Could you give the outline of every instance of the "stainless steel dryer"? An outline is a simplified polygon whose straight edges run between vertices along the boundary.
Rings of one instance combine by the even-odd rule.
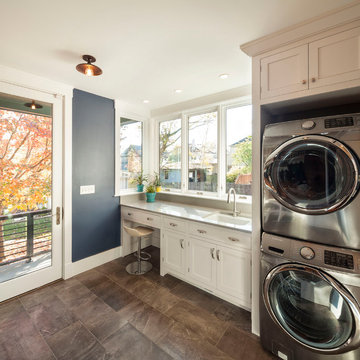
[[[284,360],[351,360],[360,359],[360,251],[332,247],[290,239],[264,233],[262,241],[261,264],[260,334],[262,346]]]
[[[263,138],[263,185],[262,218],[263,230],[266,232],[309,241],[347,248],[360,249],[360,198],[359,194],[360,120],[360,114],[351,114],[347,115],[325,117],[279,123],[266,126]]]

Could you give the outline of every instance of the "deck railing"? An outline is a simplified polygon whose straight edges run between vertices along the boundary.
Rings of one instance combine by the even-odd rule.
[[[52,221],[51,210],[46,209],[9,215],[0,216],[0,266],[22,260],[27,259],[27,261],[31,261],[32,257],[46,253],[51,251],[51,235]]]

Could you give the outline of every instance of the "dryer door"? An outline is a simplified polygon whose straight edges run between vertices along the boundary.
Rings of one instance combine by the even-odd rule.
[[[330,354],[341,353],[356,348],[360,345],[360,311],[359,306],[353,296],[338,283],[334,278],[317,268],[295,263],[288,263],[273,268],[265,278],[263,288],[263,297],[266,308],[273,319],[285,332],[297,342],[308,348],[318,352]]]
[[[297,136],[278,147],[267,159],[264,166],[264,185],[272,194],[276,200],[289,209],[306,214],[323,214],[335,211],[344,206],[353,198],[359,188],[359,165],[356,156],[343,144],[332,138],[319,135]]]

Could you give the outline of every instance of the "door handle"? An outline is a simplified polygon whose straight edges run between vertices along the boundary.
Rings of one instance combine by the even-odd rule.
[[[61,217],[61,209],[58,205],[58,207],[56,207],[56,225],[60,225]]]
[[[180,244],[182,249],[184,249],[184,244],[183,246],[184,242],[184,239],[180,239]]]
[[[215,259],[215,254],[214,256],[215,248],[211,248],[210,251],[212,258]]]
[[[217,250],[216,253],[217,260],[220,261],[220,250]]]

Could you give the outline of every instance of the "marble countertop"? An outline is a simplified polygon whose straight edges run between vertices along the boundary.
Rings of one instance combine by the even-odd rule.
[[[185,204],[162,201],[155,201],[153,204],[138,200],[130,203],[121,204],[121,206],[125,206],[139,209],[153,212],[165,215],[173,216],[195,221],[198,221],[210,224],[229,228],[247,232],[251,232],[252,228],[252,222],[250,218],[246,217],[238,216],[234,218],[231,216],[222,216],[222,220],[210,218],[209,217],[216,213],[219,214],[221,210],[217,209],[194,206]]]

